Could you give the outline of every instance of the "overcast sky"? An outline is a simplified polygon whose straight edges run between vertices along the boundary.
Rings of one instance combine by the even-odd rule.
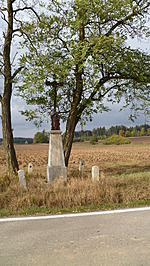
[[[107,112],[100,114],[94,115],[93,120],[92,122],[87,122],[86,126],[83,127],[84,131],[86,129],[92,130],[94,128],[100,127],[104,127],[108,128],[111,126],[119,125],[132,126],[140,125],[146,123],[150,124],[150,119],[146,118],[143,114],[133,123],[128,118],[130,113],[129,109],[119,112],[120,107],[117,103],[110,107],[112,107],[112,111]],[[12,112],[12,127],[14,130],[14,137],[34,137],[34,134],[38,131],[42,131],[44,128],[46,131],[50,131],[50,122],[48,123],[44,123],[41,128],[37,129],[32,122],[27,122],[24,117],[19,112],[23,107],[23,105],[25,109],[25,104],[23,100],[19,99],[20,98],[13,97]],[[61,123],[61,129],[64,133],[65,129],[65,125]],[[2,136],[2,132],[1,121],[0,124],[0,139]],[[81,126],[79,124],[76,129],[77,130],[81,130]]]
[[[120,107],[118,104],[114,104],[116,105],[111,106],[112,111],[107,112],[100,114],[94,115],[93,120],[92,122],[88,122],[86,126],[83,127],[83,129],[87,129],[91,130],[94,128],[106,126],[104,127],[108,128],[111,126],[119,125],[132,126],[140,125],[146,123],[150,124],[150,119],[149,119],[143,115],[140,116],[134,123],[129,120],[128,118],[130,114],[129,108],[128,110],[119,112]],[[20,114],[19,111],[25,109],[25,102],[21,99],[13,95],[12,100],[12,105],[11,103],[12,109],[12,127],[14,130],[14,137],[33,137],[36,132],[45,129],[46,131],[50,131],[50,122],[48,123],[44,123],[40,129],[37,129],[32,122],[28,122],[24,119],[26,118]],[[139,41],[137,39],[133,39],[129,41],[129,42],[132,47],[135,48],[139,47],[146,51],[146,50],[150,51],[150,39]],[[2,127],[1,118],[0,121],[0,139],[2,136]],[[61,129],[64,133],[65,129],[65,125],[61,123]],[[0,78],[0,91],[3,85],[3,82]],[[81,130],[81,126],[79,124],[76,129],[77,130]],[[1,113],[1,105],[0,107],[0,115]]]

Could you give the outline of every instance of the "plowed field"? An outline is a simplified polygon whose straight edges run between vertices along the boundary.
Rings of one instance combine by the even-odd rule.
[[[103,172],[111,173],[121,171],[135,171],[139,170],[150,169],[150,137],[142,137],[138,138],[131,138],[131,144],[118,146],[114,145],[109,146],[105,146],[100,142],[96,145],[92,145],[88,143],[74,143],[71,154],[68,168],[68,172],[74,170],[78,170],[79,163],[80,159],[83,159],[85,163],[85,172],[90,173],[92,165],[98,165]],[[40,173],[46,176],[46,172],[48,159],[48,144],[34,144],[30,145],[15,145],[15,148],[20,169],[27,171],[28,163],[30,162],[33,164],[35,173]],[[7,173],[6,169],[4,155],[3,147],[4,146],[0,145],[0,175]]]

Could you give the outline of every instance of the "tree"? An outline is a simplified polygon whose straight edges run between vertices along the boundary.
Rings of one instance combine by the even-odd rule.
[[[98,143],[98,139],[96,134],[93,134],[91,138],[90,136],[90,142],[92,145],[96,145],[94,144]]]
[[[131,130],[130,136],[132,137],[136,137],[136,131],[135,128],[132,132]]]
[[[46,86],[46,80],[51,82],[56,81],[63,84],[63,87],[58,88],[57,107],[62,120],[66,122],[66,130],[64,140],[64,145],[65,163],[67,167],[71,150],[74,133],[77,124],[82,120],[82,122],[92,118],[93,113],[110,110],[104,103],[104,99],[113,102],[119,102],[123,97],[125,106],[130,105],[131,109],[137,111],[138,109],[136,102],[140,100],[140,108],[148,111],[150,74],[149,69],[150,56],[138,49],[133,49],[127,45],[127,41],[128,37],[145,36],[148,34],[146,23],[150,5],[150,1],[140,0],[142,1],[134,0],[129,1],[125,0],[110,1],[112,0],[101,1],[99,0],[82,0],[66,1],[58,1],[49,1],[46,12],[41,15],[41,21],[36,23],[27,23],[25,29],[28,37],[30,35],[30,42],[26,36],[24,44],[29,48],[28,52],[22,59],[21,64],[26,64],[22,78],[22,84],[20,88],[20,95],[26,100],[27,104],[37,104],[37,109],[24,112],[29,121],[35,118],[36,124],[39,117],[43,120],[43,115],[47,113],[49,117],[53,109],[53,89]],[[133,112],[130,118],[133,119]]]
[[[147,131],[147,136],[150,136],[150,128],[148,128]]]
[[[0,74],[3,78],[3,89],[0,90],[0,101],[2,108],[2,117],[1,115],[2,123],[3,141],[5,156],[8,172],[11,175],[15,174],[19,168],[14,147],[13,138],[13,132],[11,122],[11,100],[13,88],[13,83],[16,83],[16,78],[23,66],[14,68],[14,64],[16,53],[12,58],[11,48],[12,50],[12,43],[15,37],[19,38],[16,34],[21,31],[19,20],[19,18],[17,18],[17,14],[22,11],[29,10],[33,11],[33,7],[27,7],[24,1],[10,0],[2,0],[0,5],[1,21],[4,26],[3,32],[1,35],[2,38],[0,48],[1,48],[0,55]]]
[[[37,132],[34,136],[33,143],[48,143],[49,141],[49,133],[46,133],[44,129],[42,132]]]
[[[141,129],[141,133],[140,134],[141,136],[145,136],[145,128],[143,126]]]
[[[119,132],[119,136],[124,137],[125,135],[125,134],[124,130],[120,130]]]

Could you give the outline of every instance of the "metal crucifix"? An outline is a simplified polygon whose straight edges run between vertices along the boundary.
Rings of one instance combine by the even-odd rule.
[[[57,104],[57,87],[62,86],[63,86],[63,84],[61,81],[60,83],[56,81],[56,77],[54,74],[54,81],[52,82],[50,82],[46,80],[46,85],[48,86],[52,86],[54,91],[54,112],[51,116],[51,130],[60,130],[60,117],[56,110]]]

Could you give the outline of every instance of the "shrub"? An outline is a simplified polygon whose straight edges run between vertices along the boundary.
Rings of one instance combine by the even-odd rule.
[[[47,131],[46,133],[44,129],[42,132],[37,132],[34,136],[33,142],[34,144],[37,143],[48,143],[49,141],[49,134]]]
[[[129,144],[132,142],[128,139],[114,134],[115,135],[113,135],[107,139],[103,141],[103,144],[106,145],[110,145],[115,144],[116,145]]]
[[[90,144],[95,145],[98,141],[98,139],[96,135],[95,134],[91,137],[90,138]]]

